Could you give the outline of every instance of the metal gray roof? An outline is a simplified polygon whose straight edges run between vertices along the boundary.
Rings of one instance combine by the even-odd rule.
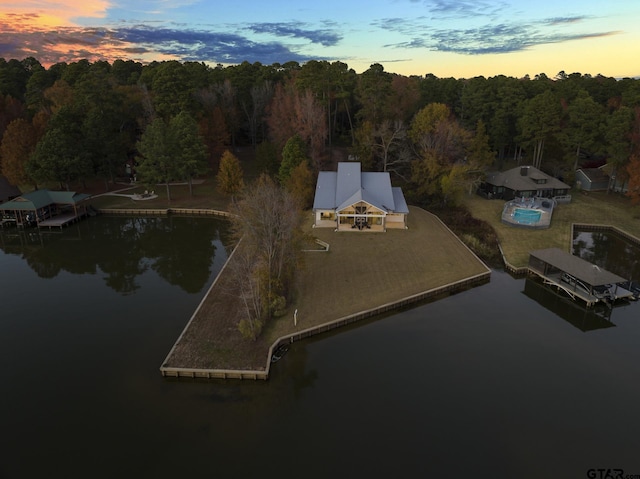
[[[359,162],[339,162],[337,172],[319,172],[313,207],[315,209],[325,209],[340,210],[359,202],[363,201],[383,211],[388,212],[408,213],[408,208],[400,187],[392,189],[389,172],[361,172],[361,166]]]
[[[361,176],[360,163],[354,162],[340,162],[338,165],[335,201],[334,207],[342,204],[355,194],[361,190]]]
[[[335,209],[336,203],[337,172],[320,172],[318,177],[314,200],[313,209]]]
[[[409,212],[408,206],[402,191],[400,187],[392,187],[392,191],[394,198],[395,209],[394,210],[395,213],[401,213],[408,214]]]
[[[605,270],[579,257],[566,252],[558,248],[550,248],[530,252],[530,255],[563,271],[592,286],[596,286],[621,283],[627,280],[615,274]]]

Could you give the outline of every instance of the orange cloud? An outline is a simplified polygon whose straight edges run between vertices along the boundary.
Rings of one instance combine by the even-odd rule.
[[[107,10],[112,3],[107,0],[65,0],[53,2],[44,0],[23,0],[19,2],[4,4],[0,5],[0,22],[4,23],[10,20],[16,21],[18,26],[27,18],[31,18],[39,27],[66,26],[75,25],[78,18],[101,18],[106,16]]]

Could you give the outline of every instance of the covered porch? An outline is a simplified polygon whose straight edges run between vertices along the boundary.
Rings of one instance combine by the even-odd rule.
[[[377,232],[384,232],[386,228],[386,212],[383,211],[363,201],[355,204],[338,211],[336,214],[337,231],[350,231],[355,230]]]

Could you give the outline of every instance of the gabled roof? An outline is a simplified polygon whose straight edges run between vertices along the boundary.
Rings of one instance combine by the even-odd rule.
[[[551,248],[541,250],[531,251],[530,255],[558,268],[559,269],[592,286],[597,286],[620,283],[626,281],[625,279],[601,268],[579,257],[566,252],[558,248]]]
[[[392,187],[392,191],[394,199],[394,212],[401,213],[408,213],[409,211],[404,195],[400,187]]]
[[[36,190],[19,196],[10,201],[0,204],[0,210],[36,210],[52,204],[73,205],[80,203],[90,197],[90,195],[67,191]]]
[[[401,188],[392,188],[389,172],[361,172],[361,166],[359,162],[339,162],[337,172],[320,172],[318,178],[313,209],[321,209],[340,210],[359,202],[365,202],[382,211],[386,212],[409,213]]]
[[[494,172],[487,174],[486,183],[497,186],[503,186],[515,191],[528,191],[542,189],[570,189],[570,186],[555,178],[546,174],[533,166],[521,166],[502,172]],[[546,179],[546,183],[541,184],[536,182],[542,179]]]
[[[605,172],[604,172],[602,168],[582,168],[575,171],[580,172],[588,179],[593,183],[597,183],[601,182],[608,183],[610,179],[609,175]]]

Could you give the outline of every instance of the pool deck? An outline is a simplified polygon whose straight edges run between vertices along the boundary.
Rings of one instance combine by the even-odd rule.
[[[544,198],[533,198],[529,199],[517,199],[509,201],[505,204],[502,214],[502,222],[509,225],[513,226],[536,229],[542,229],[550,227],[553,210],[553,200]],[[533,223],[526,221],[518,221],[516,214],[517,210],[533,211],[540,212],[540,216],[539,220]],[[545,202],[549,203],[550,207],[544,207]]]

